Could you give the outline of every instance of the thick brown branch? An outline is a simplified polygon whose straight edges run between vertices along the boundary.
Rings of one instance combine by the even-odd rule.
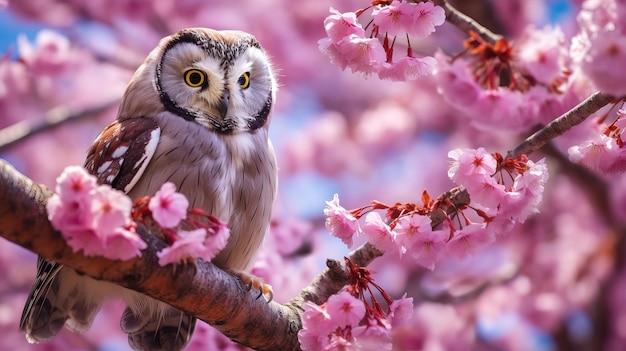
[[[344,287],[349,279],[345,263],[334,260],[327,260],[328,268],[297,296],[285,305],[272,302],[268,304],[246,288],[241,281],[207,262],[198,262],[196,266],[184,266],[176,268],[159,266],[155,253],[166,245],[154,236],[142,235],[148,246],[142,257],[124,261],[114,261],[99,257],[86,257],[79,253],[74,253],[66,244],[65,240],[51,227],[45,212],[45,204],[51,195],[49,190],[20,174],[6,162],[0,160],[0,198],[6,199],[0,205],[0,236],[54,261],[64,264],[94,278],[109,281],[158,299],[190,313],[211,325],[233,340],[250,347],[261,350],[300,350],[296,334],[301,328],[302,305],[306,300],[321,304]],[[448,205],[430,214],[434,226],[439,225],[443,219],[442,211],[451,214],[469,203],[469,197],[465,189],[458,187],[437,198]],[[346,256],[355,264],[364,267],[368,265],[383,253],[371,244],[366,243]]]
[[[250,347],[261,350],[299,350],[297,332],[301,326],[299,311],[293,307],[273,302],[269,304],[255,292],[249,292],[241,281],[207,262],[198,262],[195,270],[190,266],[184,266],[174,269],[171,265],[163,267],[158,265],[156,254],[165,244],[154,236],[143,235],[149,247],[142,252],[144,256],[126,261],[109,260],[101,257],[87,257],[72,251],[60,234],[53,229],[47,219],[44,205],[51,194],[44,186],[36,184],[0,159],[0,217],[0,235],[11,241],[45,257],[73,268],[97,279],[109,281],[146,294],[190,313],[208,323],[233,340]]]
[[[615,100],[614,96],[606,94],[600,92],[596,92],[575,107],[554,120],[529,137],[512,150],[508,152],[507,157],[515,158],[520,155],[524,154],[528,155],[536,151],[553,139],[561,135],[573,127],[581,123],[592,114],[599,110],[599,109]]]

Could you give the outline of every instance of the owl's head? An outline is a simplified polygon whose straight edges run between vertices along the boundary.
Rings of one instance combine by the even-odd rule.
[[[152,51],[144,63],[137,71],[129,84],[120,109],[120,118],[144,116],[155,114],[166,110],[181,118],[198,123],[217,132],[228,133],[254,130],[266,126],[275,97],[277,87],[269,58],[253,35],[238,31],[218,31],[205,28],[189,28],[162,39],[157,48]]]

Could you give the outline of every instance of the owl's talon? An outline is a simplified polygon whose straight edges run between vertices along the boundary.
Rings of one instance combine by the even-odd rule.
[[[265,295],[265,294],[269,295],[269,300],[268,298],[267,303],[270,303],[273,299],[273,290],[270,284],[264,284],[263,289],[263,294],[261,295]]]
[[[241,279],[243,283],[247,285],[247,291],[254,290],[259,292],[257,299],[263,296],[268,295],[269,299],[267,301],[269,304],[273,299],[273,290],[271,285],[267,284],[260,278],[252,275],[248,273],[244,272],[236,271],[238,272],[233,272],[234,275]]]

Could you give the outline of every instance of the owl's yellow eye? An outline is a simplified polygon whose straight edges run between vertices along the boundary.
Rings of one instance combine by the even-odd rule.
[[[205,84],[206,80],[206,75],[203,71],[196,69],[190,69],[184,72],[184,80],[187,85],[191,87],[199,87]]]
[[[239,77],[238,82],[238,83],[242,89],[245,89],[249,87],[250,83],[250,74],[249,72],[245,72]]]

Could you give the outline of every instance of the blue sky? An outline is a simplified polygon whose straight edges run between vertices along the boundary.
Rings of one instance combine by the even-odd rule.
[[[0,54],[4,54],[9,50],[13,50],[12,54],[15,55],[15,51],[17,50],[16,39],[20,33],[26,34],[30,39],[34,39],[37,33],[43,26],[25,20],[21,20],[5,9],[0,10]]]

